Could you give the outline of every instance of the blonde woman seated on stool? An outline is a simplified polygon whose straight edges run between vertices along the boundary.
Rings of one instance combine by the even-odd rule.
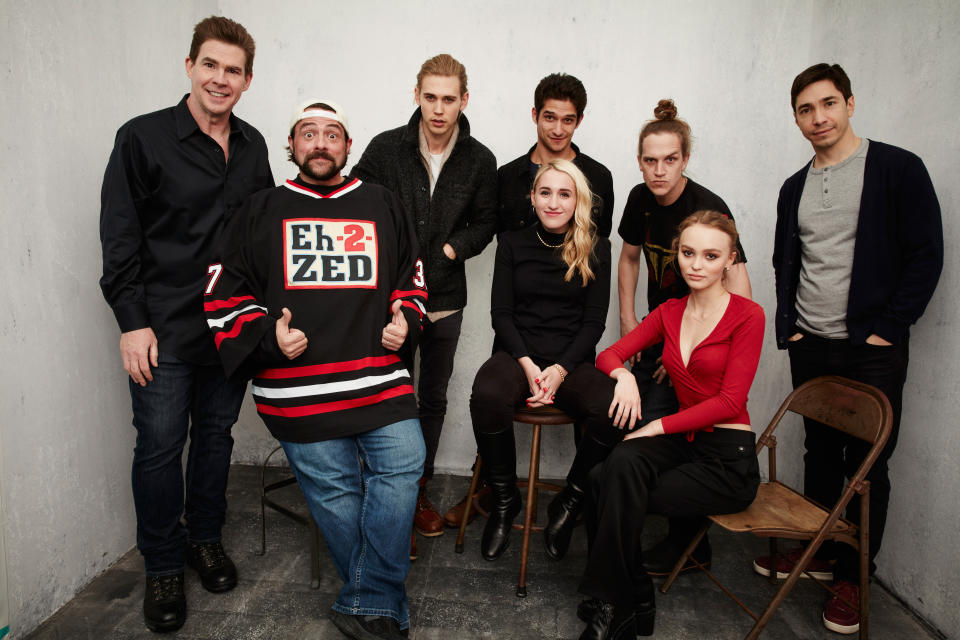
[[[590,478],[597,509],[589,560],[578,590],[590,598],[579,606],[577,614],[588,621],[580,640],[633,639],[635,635],[652,635],[655,616],[654,586],[642,562],[641,535],[647,513],[686,517],[741,511],[754,500],[759,482],[755,440],[746,408],[748,392],[756,373],[764,332],[764,314],[760,305],[725,290],[723,275],[736,259],[737,233],[733,221],[716,211],[699,211],[684,219],[672,244],[680,271],[691,292],[686,297],[665,301],[646,317],[638,327],[597,357],[597,367],[617,381],[610,413],[616,426],[632,428],[643,415],[635,378],[622,364],[630,357],[657,342],[664,341],[663,363],[676,389],[680,411],[651,422],[628,434]]]
[[[499,237],[491,297],[491,315],[495,336],[493,354],[480,368],[475,378],[470,403],[474,432],[492,497],[492,508],[482,536],[481,551],[484,558],[495,561],[508,547],[511,526],[522,505],[516,483],[516,454],[512,419],[518,405],[533,407],[555,404],[586,429],[568,479],[568,489],[558,496],[568,520],[564,550],[584,496],[590,468],[602,461],[624,433],[612,425],[607,413],[614,383],[593,366],[596,345],[604,331],[610,288],[610,242],[597,236],[591,217],[592,194],[582,173],[571,161],[555,160],[543,165],[536,175],[530,198],[540,223],[521,230],[506,232]],[[551,504],[552,513],[562,507]]]

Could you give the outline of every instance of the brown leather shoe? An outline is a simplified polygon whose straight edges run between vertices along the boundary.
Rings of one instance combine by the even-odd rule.
[[[477,514],[477,503],[488,513],[491,506],[490,490],[485,482],[481,482],[471,507],[467,522],[471,523]],[[446,526],[452,528],[459,528],[460,524],[466,505],[467,495],[465,495],[457,504],[447,511],[443,518]]]
[[[409,557],[411,561],[417,560],[418,556],[418,551],[416,541],[416,535],[414,531],[411,531],[411,544]]]
[[[433,537],[442,535],[444,532],[444,522],[440,515],[427,496],[426,491],[427,478],[421,478],[414,519],[414,527],[417,532],[426,537]]]

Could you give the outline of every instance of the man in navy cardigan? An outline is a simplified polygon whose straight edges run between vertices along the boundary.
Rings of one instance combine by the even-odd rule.
[[[786,181],[780,190],[773,262],[776,279],[777,309],[775,324],[778,347],[788,350],[794,387],[820,375],[838,375],[874,385],[887,394],[893,409],[893,430],[887,444],[866,478],[870,481],[870,572],[882,540],[890,490],[888,463],[897,441],[908,356],[909,327],[921,317],[935,290],[944,259],[940,207],[930,178],[921,158],[903,149],[855,136],[850,124],[855,105],[849,78],[840,66],[821,63],[808,68],[795,78],[790,96],[796,124],[815,150],[814,159]],[[834,505],[844,487],[844,478],[852,476],[863,460],[870,445],[806,419],[804,493],[823,505]],[[834,577],[836,591],[854,605],[860,602],[857,553],[846,545],[823,549],[810,568],[820,578]],[[833,596],[825,605],[823,618],[826,628],[842,633],[855,633],[859,628],[859,611]],[[784,578],[800,555],[797,550],[775,560],[767,556],[755,559],[754,569],[765,576],[775,569]],[[847,518],[856,523],[860,518],[856,496],[847,511]]]

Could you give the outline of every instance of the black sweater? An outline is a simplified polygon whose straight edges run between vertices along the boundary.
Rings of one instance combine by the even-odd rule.
[[[482,252],[493,236],[496,225],[496,161],[494,155],[483,145],[471,136],[469,124],[465,116],[459,118],[459,134],[453,150],[442,169],[431,197],[428,174],[419,151],[419,129],[421,116],[418,108],[407,125],[381,133],[373,138],[350,175],[387,187],[398,196],[407,214],[414,223],[424,265],[429,298],[427,304],[428,311],[444,311],[462,309],[468,301],[464,261]],[[448,259],[441,248],[448,242],[456,252],[456,260]]]
[[[527,355],[541,368],[557,362],[570,372],[577,364],[594,361],[596,345],[604,332],[610,292],[610,247],[608,239],[599,238],[590,264],[595,276],[585,288],[578,272],[569,282],[563,281],[567,268],[558,249],[547,248],[539,239],[551,245],[561,244],[563,236],[546,232],[538,226],[506,232],[499,236],[491,298],[491,316],[495,334],[494,351],[503,350],[516,359]]]

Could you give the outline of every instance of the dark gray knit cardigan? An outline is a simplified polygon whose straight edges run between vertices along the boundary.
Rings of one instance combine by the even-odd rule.
[[[407,214],[412,216],[423,261],[428,292],[427,311],[455,310],[465,307],[467,300],[467,292],[464,261],[480,253],[492,239],[497,224],[496,201],[497,178],[495,157],[492,152],[470,135],[469,123],[464,115],[460,115],[458,136],[454,149],[443,166],[431,198],[428,173],[419,152],[419,127],[421,116],[418,108],[405,126],[383,132],[372,139],[359,161],[351,170],[351,176],[387,187],[397,194]],[[448,259],[441,248],[448,242],[456,252],[456,260]]]

